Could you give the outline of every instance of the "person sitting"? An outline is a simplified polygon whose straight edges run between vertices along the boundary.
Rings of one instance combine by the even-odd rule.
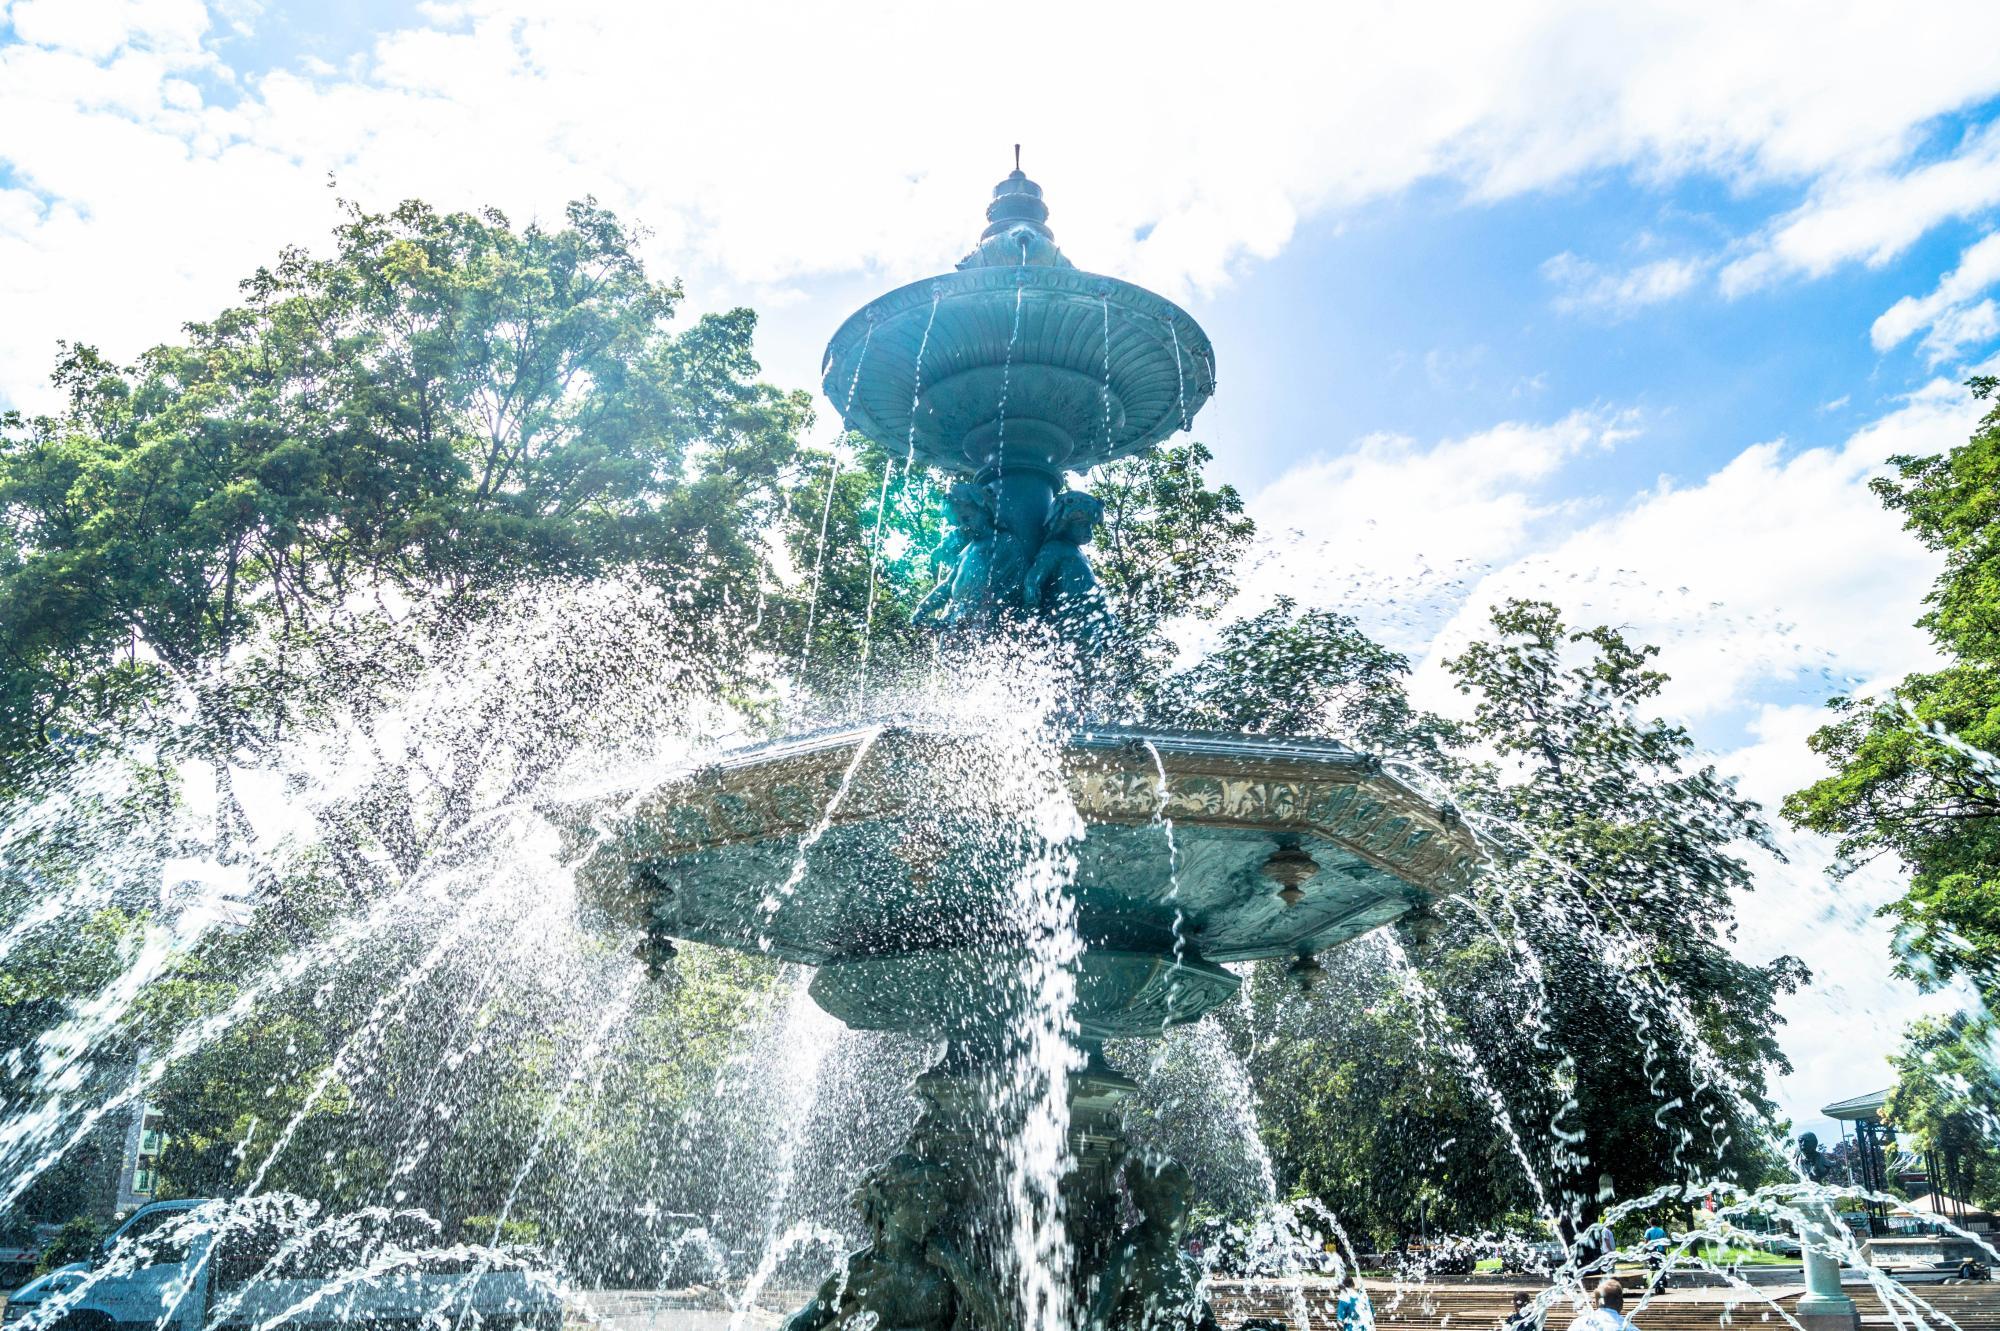
[[[1617,1279],[1607,1278],[1600,1282],[1596,1291],[1594,1308],[1571,1324],[1570,1331],[1628,1331],[1633,1325],[1622,1311],[1625,1293],[1623,1285]]]
[[[953,485],[945,496],[944,505],[949,532],[942,544],[931,554],[930,567],[934,576],[941,567],[943,576],[917,606],[912,617],[919,622],[964,621],[988,613],[991,596],[991,561],[995,522],[992,494],[985,486],[962,482]]]
[[[1044,541],[1025,577],[1023,603],[1029,611],[1042,613],[1065,627],[1074,641],[1086,648],[1102,634],[1106,612],[1104,595],[1082,549],[1103,519],[1104,504],[1087,493],[1068,491],[1056,496],[1045,529]]]
[[[1499,1331],[1542,1331],[1544,1311],[1536,1306],[1533,1296],[1526,1291],[1516,1291],[1512,1298],[1513,1312],[1500,1321]]]

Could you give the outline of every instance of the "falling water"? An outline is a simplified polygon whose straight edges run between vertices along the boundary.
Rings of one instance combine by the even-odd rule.
[[[811,591],[800,660],[802,666],[811,660],[813,637],[825,561],[828,530],[836,483],[841,467],[841,459],[837,451],[829,463],[825,498],[818,537]]]
[[[885,457],[882,484],[878,496],[872,537],[868,591],[865,603],[861,655],[857,678],[855,709],[857,715],[864,713],[866,708],[876,592],[893,459]],[[912,395],[906,453],[902,470],[902,485],[907,501],[907,490],[913,465],[923,380],[923,362],[942,297],[942,290],[935,290],[912,366]]]
[[[760,908],[767,930],[759,938],[760,950],[769,951],[772,942],[768,928],[775,916],[794,895],[805,880],[809,869],[809,853],[828,831],[853,787],[855,777],[884,728],[878,725],[869,728],[862,734],[832,796],[823,808],[820,818],[800,840],[793,855],[791,867],[785,880],[762,898]]]
[[[1003,381],[998,403],[998,423],[995,454],[995,465],[1003,474],[1005,465],[1005,438],[1008,400],[1011,386],[1013,359],[1020,332],[1026,278],[1024,273],[1017,277],[1010,334],[1003,361]]]
[[[1177,323],[1169,316],[1167,320],[1171,335],[1175,365],[1177,389],[1177,404],[1181,432],[1187,432],[1190,424],[1186,402],[1184,369],[1182,351],[1179,341]]]
[[[836,443],[830,466],[816,552],[814,572],[803,646],[800,659],[802,666],[811,659],[814,628],[826,554],[828,526],[835,490],[835,482],[841,468],[840,446]],[[843,431],[852,414],[853,404],[872,343],[874,324],[872,317],[867,323],[841,409]]]
[[[1107,450],[1111,446],[1113,431],[1112,408],[1112,360],[1110,308],[1109,292],[1100,296],[1103,352],[1103,383],[1101,387],[1101,395],[1103,410],[1103,445]]]
[[[1151,820],[1161,831],[1167,856],[1169,883],[1167,899],[1175,904],[1171,929],[1174,940],[1172,954],[1176,965],[1184,963],[1188,942],[1185,931],[1185,915],[1180,902],[1180,858],[1175,839],[1173,821],[1167,814],[1171,798],[1171,792],[1164,762],[1156,745],[1149,739],[1143,743],[1155,767],[1157,801]],[[1163,1034],[1165,1022],[1170,1018],[1163,1014]]]

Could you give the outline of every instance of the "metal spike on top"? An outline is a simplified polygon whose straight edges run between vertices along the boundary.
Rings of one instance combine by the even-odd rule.
[[[1053,233],[1046,223],[1049,212],[1039,185],[1026,177],[1020,166],[1020,145],[1016,143],[1014,170],[996,186],[986,210],[988,224],[981,237],[982,244],[1002,235],[1017,235],[1023,229],[1031,231],[1043,241],[1053,242]]]

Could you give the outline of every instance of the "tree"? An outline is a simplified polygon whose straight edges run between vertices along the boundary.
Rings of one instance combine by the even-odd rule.
[[[1571,1218],[1582,1219],[1607,1179],[1624,1198],[1725,1168],[1746,1182],[1760,1177],[1772,1160],[1762,1126],[1776,1116],[1765,1094],[1765,1070],[1787,1068],[1777,1041],[1775,1000],[1806,978],[1802,964],[1786,956],[1756,967],[1730,955],[1735,895],[1752,885],[1737,846],[1771,844],[1758,810],[1709,766],[1691,764],[1693,744],[1683,729],[1641,713],[1666,680],[1648,665],[1657,649],[1632,646],[1609,627],[1570,632],[1547,603],[1511,601],[1494,610],[1492,639],[1476,642],[1447,664],[1460,689],[1477,701],[1465,736],[1512,764],[1512,775],[1485,768],[1461,797],[1487,835],[1497,862],[1472,892],[1474,907],[1430,943],[1423,963],[1431,986],[1440,994],[1472,996],[1472,1011],[1453,1015],[1522,1127],[1540,1144],[1545,1184]]]
[[[1088,488],[1105,506],[1104,524],[1092,558],[1114,620],[1114,631],[1104,648],[1105,694],[1112,709],[1145,709],[1174,659],[1175,648],[1167,628],[1179,619],[1212,620],[1222,613],[1235,591],[1235,570],[1256,529],[1233,486],[1210,487],[1203,473],[1213,456],[1205,445],[1191,441],[1180,447],[1160,447],[1099,469]]]
[[[1495,1226],[1508,1214],[1532,1209],[1533,1196],[1492,1114],[1453,1057],[1439,1045],[1430,1022],[1377,945],[1357,941],[1310,991],[1302,993],[1274,968],[1268,968],[1253,989],[1258,1027],[1284,1030],[1285,1039],[1252,1042],[1250,1065],[1257,1080],[1268,1142],[1289,1192],[1318,1198],[1338,1215],[1354,1240],[1377,1252],[1425,1233],[1469,1233]]]
[[[126,1029],[77,1020],[132,960],[142,941],[144,921],[129,910],[107,905],[82,915],[33,923],[15,921],[18,932],[0,965],[0,1047],[11,1052],[0,1075],[6,1121],[19,1126],[4,1158],[10,1176],[41,1155],[51,1141],[32,1130],[38,1118],[61,1129],[60,1107],[68,1100],[109,1096],[129,1073],[135,1047]],[[112,1202],[111,1173],[122,1147],[124,1119],[88,1134],[52,1168],[36,1176],[4,1212],[9,1224],[65,1222],[87,1211],[108,1218]]]
[[[244,302],[123,368],[78,345],[56,367],[70,405],[59,417],[9,420],[0,444],[0,644],[13,666],[0,693],[0,751],[16,789],[28,764],[104,748],[112,731],[181,694],[191,700],[197,750],[217,760],[250,752],[334,694],[350,693],[382,668],[369,626],[393,605],[449,623],[521,579],[586,576],[617,566],[641,569],[683,602],[691,642],[722,655],[742,636],[712,629],[717,617],[746,611],[762,582],[758,523],[777,507],[779,476],[810,413],[806,398],[755,384],[749,311],[704,316],[678,335],[668,331],[681,291],[646,275],[632,233],[591,202],[570,205],[563,228],[514,228],[497,212],[443,214],[414,201],[382,216],[350,208],[330,259],[293,250],[243,283]]]
[[[0,795],[7,819],[5,924],[38,901],[102,896],[135,918],[162,911],[161,868],[178,853],[230,858],[229,771],[255,762],[295,775],[282,741],[338,720],[377,760],[341,799],[309,799],[317,832],[253,863],[261,905],[247,930],[212,932],[115,1018],[96,1052],[107,1069],[248,1002],[247,1015],[181,1056],[151,1092],[171,1122],[163,1171],[169,1192],[233,1191],[255,1176],[334,1202],[391,1201],[398,1170],[441,1101],[421,1089],[446,1075],[464,1115],[403,1181],[402,1192],[456,1212],[500,1206],[515,1167],[493,1144],[531,1140],[557,1100],[576,1028],[550,1032],[548,1010],[474,1001],[484,977],[465,961],[418,974],[439,927],[440,875],[481,865],[480,819],[534,797],[548,773],[757,675],[758,609],[772,580],[765,530],[782,511],[809,400],[755,383],[754,317],[742,309],[671,327],[680,289],[647,276],[630,232],[588,201],[551,229],[409,203],[383,216],[349,208],[328,258],[291,250],[243,284],[243,302],[124,367],[72,346],[57,367],[69,406],[47,419],[8,418],[0,435]],[[17,1049],[106,993],[125,958],[101,967],[55,930],[62,968],[41,967],[1,997]],[[223,827],[190,843],[174,767],[193,756],[222,776]],[[713,1043],[679,1052],[671,1020],[640,1059],[700,1080]],[[24,1199],[81,1197],[75,1153]],[[371,909],[393,925],[361,947],[330,944]],[[416,983],[374,1028],[369,1009],[407,975]],[[89,1085],[67,1100],[70,1117],[115,1088]],[[131,787],[114,809],[96,794],[109,775]],[[293,956],[313,964],[286,982]]]
[[[778,537],[785,546],[793,576],[767,600],[764,637],[781,671],[792,675],[809,699],[807,714],[850,715],[871,696],[893,689],[910,662],[926,658],[934,639],[912,619],[915,605],[931,587],[930,555],[942,537],[940,494],[948,481],[927,469],[905,470],[903,458],[890,456],[860,436],[849,435],[838,450],[805,449],[800,453]]]
[[[1945,1195],[1986,1209],[2000,1204],[2000,1078],[1994,1063],[1993,1024],[1959,1013],[1940,1019],[1923,1019],[1911,1025],[1897,1054],[1891,1060],[1897,1079],[1885,1105],[1884,1117],[1895,1125],[1901,1145],[1927,1155]]]
[[[2000,759],[2000,623],[2000,401],[1965,443],[1942,455],[1893,458],[1896,476],[1873,481],[1875,491],[1925,546],[1944,555],[1944,567],[1926,598],[1929,608],[1919,619],[1949,662],[1940,670],[1909,675],[1883,699],[1838,698],[1829,703],[1838,718],[1814,734],[1809,744],[1835,771],[1786,800],[1783,813],[1795,824],[1839,839],[1840,872],[1888,855],[1910,870],[1909,887],[1885,912],[1898,923],[1898,969],[1925,983],[1962,975],[1978,986],[1990,1007],[2000,996]],[[2000,381],[1986,375],[1969,381],[1975,399],[1993,399]]]
[[[1214,647],[1193,665],[1166,678],[1152,711],[1153,718],[1170,725],[1254,733],[1342,738],[1373,752],[1444,762],[1444,745],[1455,733],[1448,723],[1412,709],[1404,688],[1408,659],[1369,640],[1352,618],[1329,610],[1302,610],[1288,597],[1279,597],[1272,607],[1224,626]]]

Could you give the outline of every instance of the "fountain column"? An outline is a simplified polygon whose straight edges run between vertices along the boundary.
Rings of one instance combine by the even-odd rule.
[[[1841,1289],[1842,1264],[1837,1254],[1837,1243],[1842,1232],[1841,1224],[1831,1210],[1822,1210],[1813,1224],[1801,1236],[1802,1258],[1806,1291],[1797,1302],[1794,1312],[1804,1331],[1858,1331],[1859,1319],[1857,1306]]]

